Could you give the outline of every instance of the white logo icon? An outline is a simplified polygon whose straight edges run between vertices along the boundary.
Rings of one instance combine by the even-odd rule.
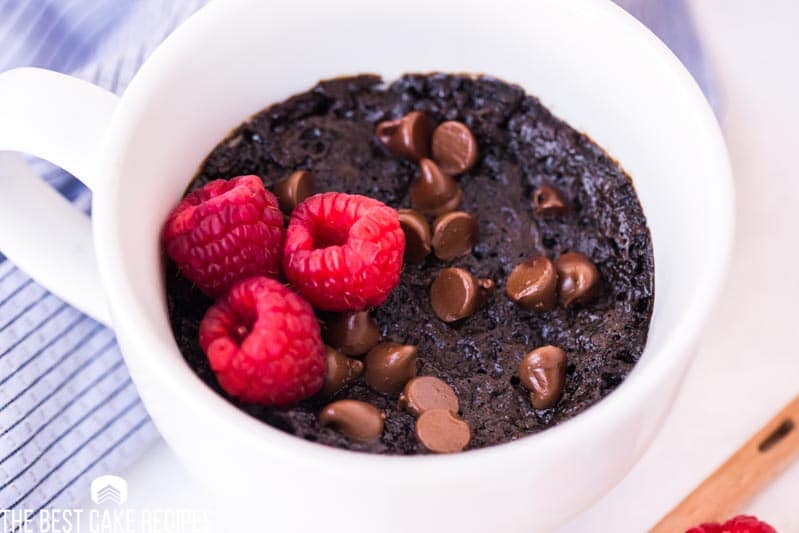
[[[112,475],[104,475],[93,480],[91,484],[91,499],[96,504],[102,504],[106,502],[111,502],[119,505],[126,502],[128,495],[128,486],[126,480],[120,477]]]

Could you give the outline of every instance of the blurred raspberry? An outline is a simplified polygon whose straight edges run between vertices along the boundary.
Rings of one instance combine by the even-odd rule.
[[[729,520],[723,524],[715,523],[708,523],[697,526],[687,530],[686,533],[777,533],[775,529],[767,523],[760,521],[755,516],[739,515]]]

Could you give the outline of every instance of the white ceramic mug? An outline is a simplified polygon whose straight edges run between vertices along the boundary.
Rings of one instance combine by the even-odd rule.
[[[119,98],[81,81],[47,71],[23,69],[0,74],[0,148],[42,156],[72,172],[94,191],[92,238],[89,221],[41,183],[19,173],[0,180],[0,248],[47,287],[96,318],[113,326],[137,388],[162,435],[198,478],[240,502],[240,508],[257,506],[263,531],[532,531],[549,529],[596,500],[621,479],[646,449],[670,406],[691,358],[691,350],[721,284],[732,233],[732,184],[726,152],[715,118],[693,80],[667,48],[639,23],[607,0],[492,1],[488,4],[411,0],[382,4],[371,1],[322,3],[291,0],[219,0],[202,9],[162,44]],[[236,125],[266,106],[313,86],[319,79],[373,71],[390,80],[405,72],[432,71],[484,72],[523,86],[557,114],[604,146],[632,175],[653,236],[656,270],[655,310],[645,354],[628,379],[610,396],[577,417],[547,431],[506,444],[449,456],[386,457],[327,448],[286,434],[240,412],[201,382],[182,359],[167,320],[158,230],[206,154]]]

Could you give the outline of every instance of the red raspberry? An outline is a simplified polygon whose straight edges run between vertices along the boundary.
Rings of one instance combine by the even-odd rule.
[[[308,198],[293,211],[288,227],[284,255],[284,272],[298,292],[319,309],[331,311],[356,311],[382,304],[399,282],[405,243],[405,239],[395,210],[376,200],[362,196],[339,193],[323,193]]]
[[[206,313],[200,325],[199,336],[200,343],[221,386],[227,393],[246,402],[268,405],[286,405],[309,397],[321,389],[325,370],[324,349],[319,324],[310,305],[298,295],[277,281],[264,277],[254,277],[235,283],[226,296],[217,301]]]
[[[767,523],[760,521],[755,516],[739,515],[729,520],[723,524],[713,523],[707,523],[692,528],[686,531],[686,533],[777,533],[775,529]]]
[[[186,196],[169,215],[163,231],[163,238],[167,253],[177,265],[181,273],[210,297],[220,297],[235,281],[255,275],[279,276],[284,238],[283,218],[274,195],[265,189],[260,178],[254,174],[225,180],[215,180]]]

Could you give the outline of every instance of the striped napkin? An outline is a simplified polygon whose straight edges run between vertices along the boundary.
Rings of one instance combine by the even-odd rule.
[[[101,475],[121,472],[159,437],[140,401],[123,362],[112,331],[59,300],[0,255],[0,531],[17,531],[13,511],[29,510],[36,515],[41,509],[70,508],[88,499],[91,480]],[[203,4],[203,0],[0,0],[0,71],[19,66],[37,66],[71,74],[120,94],[146,57],[183,20]],[[28,164],[79,208],[89,213],[91,196],[87,189],[64,171],[31,157]],[[0,181],[7,168],[0,167]],[[37,520],[27,522],[35,529]]]
[[[121,472],[157,439],[157,434],[137,396],[114,339],[112,332],[55,297],[0,256],[0,529],[12,510],[30,509],[35,513],[45,508],[68,508],[86,500],[91,480],[99,475]],[[74,75],[120,94],[145,59],[168,33],[206,0],[0,0],[0,71],[19,66],[40,66]],[[711,85],[683,0],[616,0],[661,35],[690,68],[707,93]],[[32,157],[28,160],[33,169],[87,214],[90,208],[90,193],[67,173]]]

